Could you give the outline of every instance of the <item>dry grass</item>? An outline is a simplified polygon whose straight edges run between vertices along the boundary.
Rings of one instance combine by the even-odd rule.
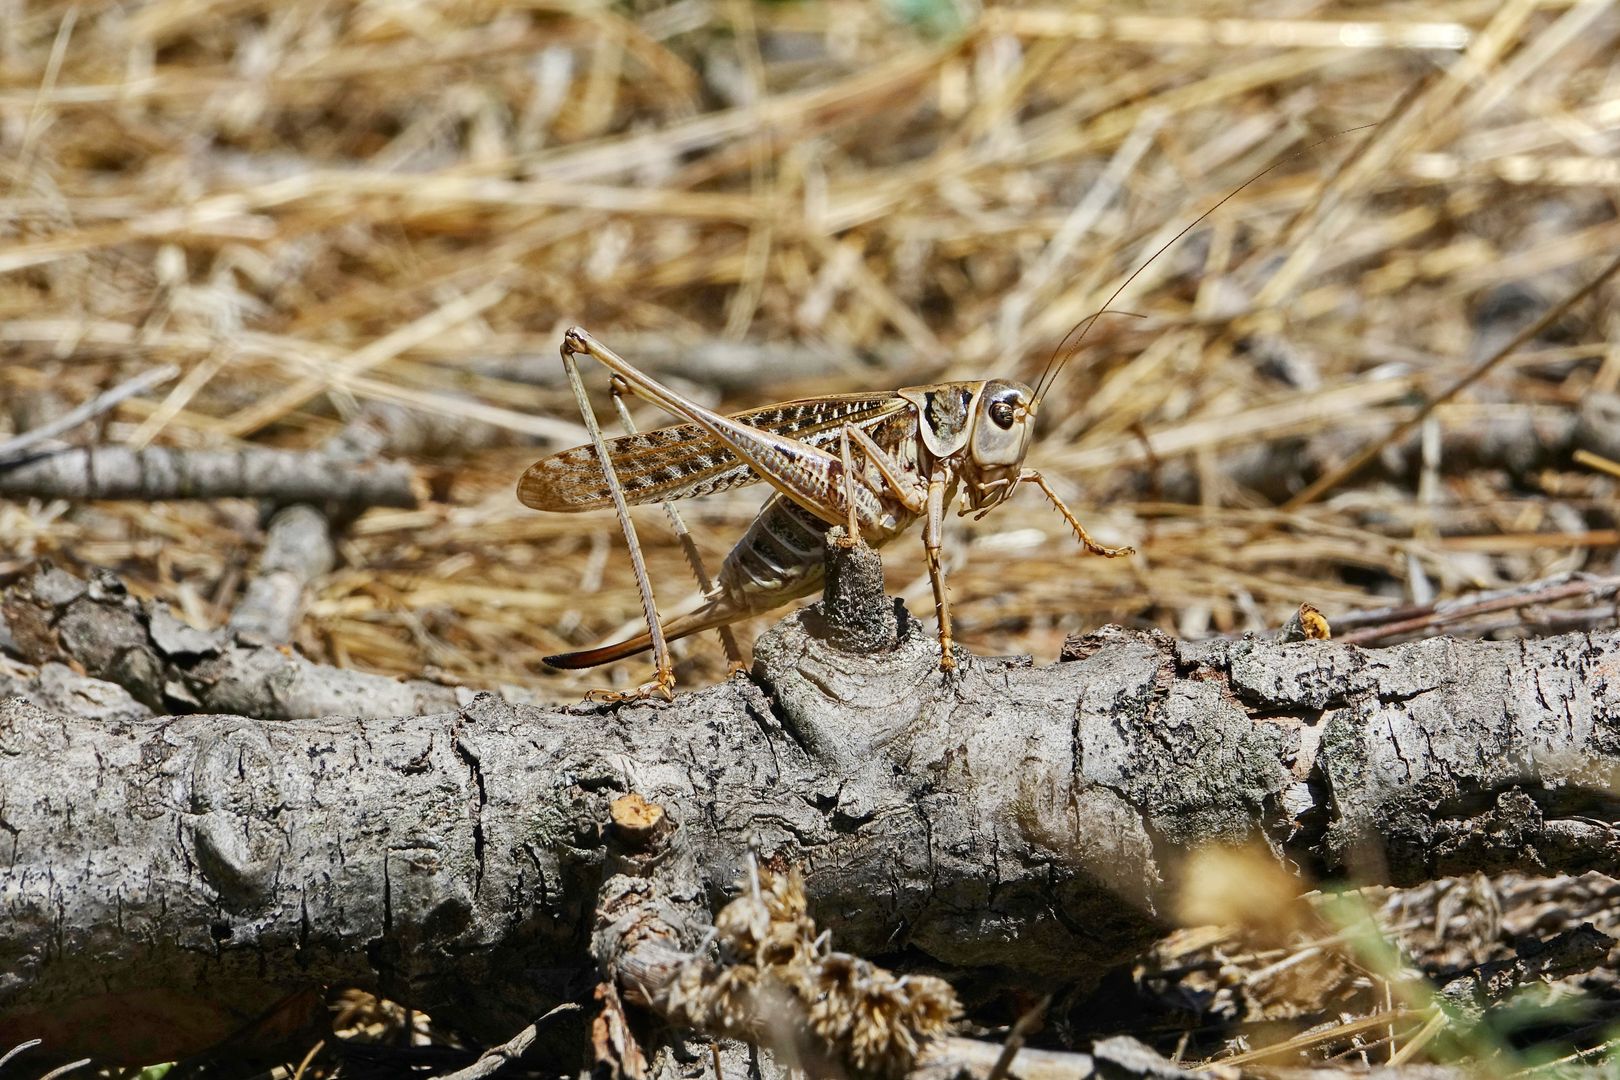
[[[394,401],[505,432],[504,445],[422,460],[443,497],[417,511],[366,513],[344,541],[342,566],[319,582],[299,643],[315,656],[383,671],[527,685],[562,698],[604,678],[546,673],[538,656],[630,628],[639,611],[611,515],[543,516],[518,506],[511,490],[524,465],[578,430],[556,376],[560,328],[577,321],[634,359],[640,342],[664,371],[733,342],[726,404],[952,377],[1033,374],[1063,334],[1162,242],[1247,178],[1276,164],[1138,277],[1118,303],[1144,320],[1102,319],[1060,381],[1034,454],[1102,540],[1139,546],[1127,563],[1085,558],[1034,495],[951,531],[950,564],[963,641],[974,650],[1054,655],[1063,634],[1119,620],[1195,635],[1276,625],[1303,599],[1334,611],[1512,583],[1563,570],[1616,570],[1616,478],[1563,456],[1514,471],[1452,451],[1449,433],[1561,414],[1620,383],[1620,321],[1612,285],[1432,419],[1427,464],[1366,471],[1307,505],[1282,509],[1288,492],[1388,429],[1598,267],[1619,242],[1620,12],[1602,3],[1167,4],[1116,16],[1092,9],[685,1],[669,4],[161,0],[135,5],[4,0],[0,14],[0,394],[17,403],[47,393],[73,403],[144,368],[173,362],[184,375],[158,396],[124,404],[104,436],[143,444],[315,446],[364,400]],[[219,624],[253,567],[261,531],[250,505],[0,505],[0,574],[39,554],[112,568],[204,623]],[[691,514],[698,542],[718,560],[759,502],[747,491]],[[642,532],[666,606],[691,587],[678,550],[652,511]],[[903,540],[887,556],[892,585],[927,610],[920,552]],[[689,679],[720,673],[717,644],[685,646]],[[1308,151],[1324,135],[1380,121]]]
[[[1249,1066],[1371,1066],[1448,1062],[1464,1066],[1464,1074],[1498,1078],[1546,1075],[1553,1063],[1612,1061],[1619,1034],[1614,961],[1592,967],[1593,952],[1586,953],[1581,974],[1550,961],[1544,979],[1502,977],[1507,964],[1536,956],[1536,944],[1620,929],[1616,881],[1600,875],[1530,879],[1511,875],[1442,879],[1411,889],[1366,888],[1352,893],[1307,894],[1265,851],[1201,851],[1188,871],[1177,915],[1184,925],[1142,956],[1125,991],[1088,998],[1072,1013],[1081,1030],[1127,1022],[1181,1060]],[[1462,1004],[1482,971],[1494,971],[1500,993],[1484,1016]]]
[[[287,0],[158,0],[136,3],[0,0],[0,403],[0,432],[165,362],[183,373],[161,393],[123,404],[101,434],[134,444],[318,446],[366,401],[398,402],[465,426],[465,445],[419,461],[437,496],[419,510],[367,512],[345,534],[342,565],[318,582],[298,644],[315,657],[374,670],[532,688],[565,699],[608,676],[546,672],[539,656],[634,629],[640,612],[612,515],[542,516],[518,505],[512,487],[529,461],[579,435],[555,354],[563,326],[577,323],[706,400],[741,407],[779,398],[955,377],[1032,376],[1064,334],[1162,243],[1243,182],[1274,165],[1141,274],[1117,304],[1146,318],[1101,320],[1057,385],[1034,456],[1103,542],[1137,545],[1131,561],[1088,559],[1033,494],[976,523],[953,520],[948,555],[962,641],[973,650],[1054,656],[1063,635],[1117,620],[1195,636],[1279,625],[1304,599],[1335,613],[1505,586],[1568,571],[1620,574],[1620,478],[1607,458],[1540,452],[1535,439],[1620,385],[1620,288],[1610,285],[1427,422],[1424,451],[1390,457],[1304,505],[1286,505],[1304,484],[1390,430],[1590,274],[1620,246],[1620,9],[1605,3],[1368,0],[1360,5],[1211,3],[1024,8],[931,2],[782,4]],[[1429,1019],[1314,923],[1256,943],[1235,918],[1169,938],[1138,972],[1144,997],[1208,993],[1187,1058],[1265,1051],[1274,1063],[1389,1060],[1425,1037]],[[256,506],[0,503],[0,577],[40,556],[112,569],[201,625],[221,625],[254,567],[263,535]],[[711,499],[687,517],[716,562],[759,504],[758,490]],[[666,607],[691,587],[679,550],[653,510],[641,530]],[[892,587],[929,610],[921,552],[902,540],[886,556]],[[708,638],[680,645],[690,682],[719,677],[720,648]],[[1493,955],[1442,957],[1401,938],[1430,968]],[[1430,927],[1444,884],[1410,923]]]

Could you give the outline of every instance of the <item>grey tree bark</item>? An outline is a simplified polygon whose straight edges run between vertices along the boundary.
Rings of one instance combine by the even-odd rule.
[[[539,709],[486,696],[421,715],[272,720],[234,715],[153,716],[108,704],[116,689],[62,668],[1,670],[0,809],[0,1044],[40,1035],[66,1052],[169,1056],[223,1037],[279,997],[320,983],[371,987],[497,1042],[552,1005],[588,993],[594,906],[608,869],[609,803],[633,791],[665,808],[713,910],[743,874],[750,850],[768,865],[802,866],[814,916],[846,951],[985,981],[1037,977],[1052,983],[1091,980],[1159,935],[1185,852],[1198,845],[1258,840],[1309,875],[1404,883],[1465,871],[1620,871],[1620,633],[1493,643],[1432,639],[1375,652],[1323,641],[1186,643],[1112,627],[1070,642],[1056,665],[969,658],[952,678],[939,673],[933,637],[901,611],[892,651],[845,652],[852,621],[811,607],[782,621],[757,643],[752,675],[660,703]],[[67,612],[94,638],[83,595],[40,606],[32,584],[34,624],[11,627],[19,643],[68,637]],[[128,1011],[137,1006],[174,1045],[130,1047]],[[132,656],[158,615],[117,604]],[[141,666],[107,661],[100,674],[121,680]],[[102,695],[99,716],[69,707]]]
[[[81,499],[176,499],[263,498],[281,502],[329,502],[352,506],[415,507],[419,500],[409,465],[396,462],[355,463],[335,472],[333,459],[318,452],[287,451],[258,447],[221,451],[149,447],[138,451],[114,445],[46,451],[0,466],[0,496]]]

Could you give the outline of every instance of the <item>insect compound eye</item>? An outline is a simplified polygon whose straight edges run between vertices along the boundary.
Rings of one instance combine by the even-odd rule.
[[[989,418],[999,427],[1005,430],[1012,427],[1014,420],[1014,410],[1012,405],[1004,401],[995,401],[990,404],[988,411]]]

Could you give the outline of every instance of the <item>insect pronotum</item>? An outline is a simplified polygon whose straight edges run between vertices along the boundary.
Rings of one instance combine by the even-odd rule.
[[[554,668],[583,669],[652,649],[657,670],[652,681],[626,694],[596,691],[598,700],[671,693],[675,681],[667,642],[776,608],[814,591],[821,583],[824,534],[835,524],[875,548],[889,542],[918,520],[936,608],[941,670],[954,669],[952,622],[941,555],[944,512],[952,502],[979,518],[1008,499],[1024,482],[1037,486],[1089,552],[1111,558],[1132,554],[1133,548],[1105,546],[1092,538],[1039,471],[1023,465],[1043,397],[1095,320],[1150,263],[1238,193],[1291,158],[1283,158],[1232,191],[1167,241],[1121,283],[1100,311],[1077,324],[1056,347],[1035,385],[1001,379],[936,383],[886,391],[823,396],[774,404],[727,415],[708,409],[646,374],[576,326],[565,333],[561,356],[591,441],[540,460],[523,473],[516,492],[522,503],[536,509],[568,513],[614,507],[628,544],[648,632],[615,644],[545,658]],[[761,481],[775,489],[729,554],[699,609],[667,621],[660,619],[628,506],[700,496]],[[580,353],[592,357],[612,372],[616,399],[627,391],[655,403],[683,421],[673,426],[604,439],[576,365]]]

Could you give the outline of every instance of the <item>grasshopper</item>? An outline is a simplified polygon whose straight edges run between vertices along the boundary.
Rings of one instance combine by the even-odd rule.
[[[599,692],[598,698],[671,693],[674,680],[667,642],[773,609],[820,587],[824,536],[833,525],[844,525],[848,542],[883,546],[919,520],[935,604],[942,671],[955,668],[951,617],[941,553],[945,510],[959,501],[960,513],[983,517],[1027,482],[1039,488],[1088,551],[1110,558],[1132,554],[1133,548],[1105,546],[1093,539],[1039,471],[1023,466],[1043,392],[1021,382],[998,380],[944,382],[889,391],[805,398],[727,415],[706,408],[644,373],[578,327],[567,330],[560,350],[592,442],[542,459],[524,473],[516,491],[521,502],[538,510],[576,512],[615,507],[625,532],[649,630],[618,644],[545,658],[555,668],[595,667],[653,648],[657,672],[653,681],[626,696]],[[761,481],[775,489],[752,524],[727,556],[701,608],[665,623],[659,619],[627,506],[700,496]],[[655,403],[686,422],[604,440],[579,377],[575,356],[588,355],[611,371],[617,395],[626,390]],[[1040,383],[1044,390],[1062,365],[1049,363]]]
[[[648,631],[620,643],[545,658],[554,667],[578,670],[654,650],[655,679],[630,693],[594,692],[598,701],[657,695],[671,698],[674,680],[667,642],[774,609],[819,588],[823,575],[822,548],[828,528],[842,524],[848,542],[883,546],[919,520],[938,621],[941,671],[957,667],[941,551],[945,510],[954,502],[977,520],[1007,500],[1025,482],[1038,487],[1088,552],[1110,558],[1134,554],[1130,547],[1109,547],[1094,540],[1038,470],[1023,465],[1042,399],[1095,321],[1147,266],[1240,192],[1282,165],[1340,136],[1379,126],[1371,124],[1343,130],[1276,162],[1231,191],[1164,243],[1122,281],[1099,311],[1080,322],[1059,342],[1034,385],[1002,379],[937,383],[886,391],[805,398],[727,415],[707,409],[636,368],[577,326],[566,331],[560,354],[592,442],[544,458],[525,471],[516,489],[521,502],[537,510],[575,512],[614,507],[627,540]],[[663,623],[658,615],[628,505],[694,497],[763,481],[775,489],[732,550],[698,610]],[[574,358],[587,354],[611,371],[616,400],[627,391],[659,405],[684,423],[606,440],[597,423]],[[685,547],[688,542],[678,517],[669,509]]]

